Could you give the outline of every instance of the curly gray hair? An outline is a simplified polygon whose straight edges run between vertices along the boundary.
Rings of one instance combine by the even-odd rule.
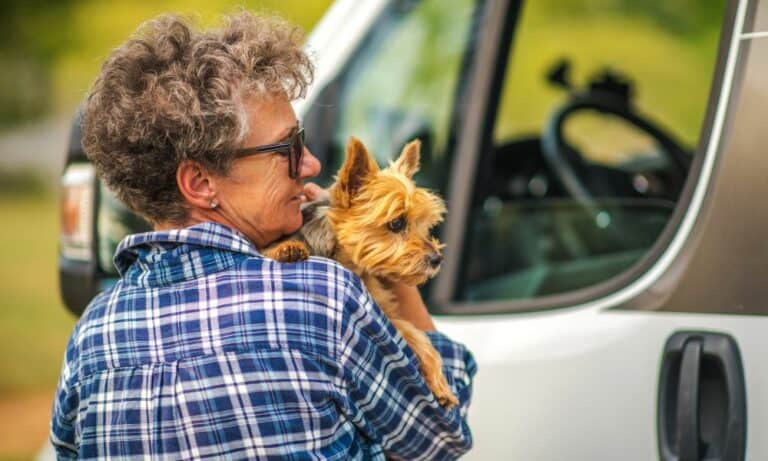
[[[195,160],[212,173],[226,175],[232,162],[234,151],[246,138],[249,124],[244,104],[247,97],[285,94],[292,100],[303,96],[313,77],[313,65],[301,47],[303,36],[299,29],[276,17],[260,17],[245,11],[229,17],[221,29],[198,31],[186,19],[166,14],[143,24],[131,38],[110,54],[84,103],[82,125],[84,150],[104,182],[134,211],[153,222],[183,223],[189,213],[176,183],[176,169],[183,159]]]

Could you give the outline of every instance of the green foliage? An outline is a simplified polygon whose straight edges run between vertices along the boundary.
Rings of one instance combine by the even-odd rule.
[[[11,171],[0,169],[0,199],[7,198],[40,197],[50,193],[43,177],[36,171],[27,169]]]
[[[273,0],[251,1],[223,0],[162,0],[137,2],[129,0],[5,0],[0,3],[0,70],[0,123],[0,127],[9,126],[59,110],[69,110],[81,100],[98,71],[101,63],[111,50],[122,42],[143,22],[165,12],[175,12],[195,18],[205,25],[214,25],[221,15],[243,8],[280,15],[309,31],[319,19],[332,0],[305,1],[301,0]]]
[[[51,77],[51,68],[56,58],[72,46],[70,20],[74,5],[73,0],[63,0],[54,2],[42,0],[7,0],[0,3],[0,66],[3,70],[0,74],[0,126],[10,125],[37,117],[47,112],[53,97]]]

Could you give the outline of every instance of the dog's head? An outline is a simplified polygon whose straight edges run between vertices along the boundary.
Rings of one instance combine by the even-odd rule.
[[[436,274],[442,261],[441,249],[443,245],[430,234],[430,230],[442,221],[446,206],[441,198],[425,189],[416,186],[412,178],[419,168],[420,141],[413,141],[404,147],[398,159],[384,169],[380,169],[375,160],[359,140],[351,138],[347,147],[346,158],[331,189],[331,207],[328,215],[336,233],[337,241],[354,265],[374,275],[393,281],[401,281],[413,285],[422,283]]]

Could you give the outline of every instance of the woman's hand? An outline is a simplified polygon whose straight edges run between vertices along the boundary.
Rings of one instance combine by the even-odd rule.
[[[392,288],[398,302],[400,310],[400,314],[403,319],[411,322],[414,326],[423,331],[432,331],[437,330],[419,292],[417,287],[408,285],[401,283],[396,283]]]
[[[318,200],[328,200],[330,197],[329,191],[320,187],[320,186],[314,183],[307,183],[304,187],[304,193],[305,201],[311,202]]]

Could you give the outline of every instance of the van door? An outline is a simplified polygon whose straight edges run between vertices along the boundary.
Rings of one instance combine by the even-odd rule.
[[[479,365],[470,417],[476,446],[466,459],[587,460],[709,459],[768,459],[768,440],[758,435],[768,430],[768,372],[762,364],[768,308],[768,248],[761,243],[768,230],[768,212],[758,198],[768,195],[767,158],[756,146],[767,145],[768,133],[764,126],[768,96],[763,80],[768,52],[761,12],[747,1],[694,3],[569,1],[549,1],[494,3],[495,16],[505,20],[495,40],[485,40],[475,55],[475,64],[496,55],[495,69],[472,83],[481,108],[465,107],[470,116],[460,132],[449,187],[449,215],[444,231],[446,265],[428,295],[440,329],[471,347]]]

